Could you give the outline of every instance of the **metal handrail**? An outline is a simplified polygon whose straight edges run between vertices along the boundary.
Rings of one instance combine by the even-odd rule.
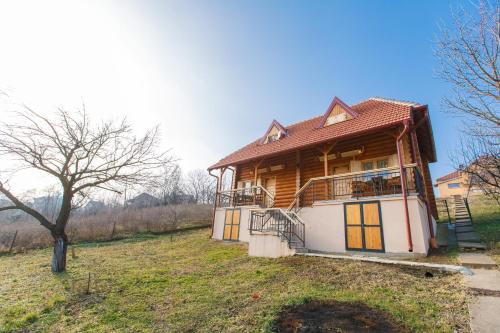
[[[269,209],[257,210],[251,210],[250,226],[249,230],[251,234],[254,231],[263,232],[270,231],[275,232],[280,236],[286,239],[290,248],[294,237],[301,242],[304,247],[305,243],[305,225],[298,215],[292,212],[279,208],[267,208]],[[257,222],[256,217],[261,218],[259,226]],[[266,215],[269,216],[264,223],[263,219]]]

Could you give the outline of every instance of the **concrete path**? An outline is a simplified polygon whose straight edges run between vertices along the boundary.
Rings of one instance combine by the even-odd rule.
[[[477,268],[496,269],[497,267],[495,262],[487,255],[483,253],[460,253],[458,259],[461,265],[466,267],[473,268]]]
[[[494,261],[487,255],[480,253],[460,253],[459,260],[463,266],[471,268],[473,274],[466,277],[466,281],[474,296],[470,305],[471,326],[472,332],[477,333],[496,332],[500,332],[500,272]]]
[[[363,255],[346,255],[338,254],[316,253],[296,253],[296,255],[304,256],[319,257],[334,259],[357,261],[370,262],[374,263],[394,265],[425,268],[441,271],[460,273],[466,275],[472,275],[471,270],[466,267],[462,266],[444,264],[440,264],[420,262],[401,260],[389,259],[377,257],[371,257]]]

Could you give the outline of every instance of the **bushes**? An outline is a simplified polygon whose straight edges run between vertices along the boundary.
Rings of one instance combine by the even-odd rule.
[[[74,213],[66,229],[70,242],[94,241],[107,240],[122,237],[128,234],[141,233],[160,233],[179,228],[207,224],[211,222],[213,206],[209,205],[201,205],[192,204],[188,205],[173,205],[157,207],[143,208],[106,208],[95,214],[88,214]],[[39,225],[34,219],[26,218],[13,222],[0,222],[0,252],[8,251],[16,231],[18,232],[13,249],[15,251],[52,246],[52,238],[48,230]]]

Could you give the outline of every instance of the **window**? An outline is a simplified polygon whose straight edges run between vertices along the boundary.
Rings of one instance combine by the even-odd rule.
[[[447,186],[449,189],[453,189],[460,188],[460,184],[458,183],[451,183],[447,184]]]
[[[377,163],[377,169],[387,168],[388,166],[388,160],[384,159],[385,160],[378,160]]]
[[[366,171],[371,170],[376,168],[377,169],[387,168],[388,166],[388,160],[386,159],[382,159],[384,160],[378,160],[374,161],[364,162],[362,164],[363,171]]]
[[[347,115],[346,112],[335,115],[330,115],[327,119],[325,125],[326,126],[337,123],[347,120]]]
[[[268,136],[267,141],[267,143],[273,142],[279,140],[279,134],[280,133]]]
[[[363,171],[365,171],[372,170],[373,168],[373,162],[365,162],[361,165],[363,166]]]

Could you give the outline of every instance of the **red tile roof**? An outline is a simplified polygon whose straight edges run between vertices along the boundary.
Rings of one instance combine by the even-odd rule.
[[[279,140],[265,144],[260,143],[260,138],[227,156],[215,164],[209,167],[209,170],[232,165],[242,162],[286,152],[300,148],[317,144],[359,133],[366,132],[378,128],[386,127],[400,123],[405,120],[410,118],[412,108],[423,106],[417,103],[406,102],[377,98],[371,98],[350,107],[359,115],[352,119],[324,127],[318,128],[318,124],[322,121],[323,115],[288,126],[284,126],[287,130],[287,136]]]
[[[455,171],[443,176],[436,179],[436,182],[442,182],[454,179],[460,177],[460,171]]]

